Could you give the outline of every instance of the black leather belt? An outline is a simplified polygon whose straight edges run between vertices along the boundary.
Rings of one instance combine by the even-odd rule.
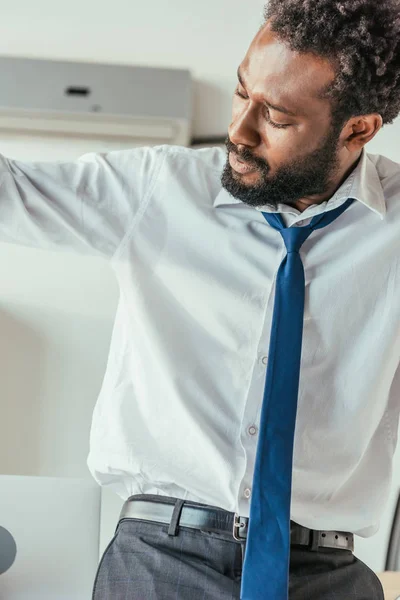
[[[230,533],[236,541],[246,542],[249,518],[218,508],[166,496],[152,496],[150,500],[145,498],[144,494],[129,497],[124,504],[118,520],[129,519],[147,520],[170,525],[168,533],[175,536],[180,526],[220,533]],[[313,530],[291,521],[291,545],[307,546],[311,551],[316,551],[320,548],[333,548],[354,551],[354,535],[349,532]]]

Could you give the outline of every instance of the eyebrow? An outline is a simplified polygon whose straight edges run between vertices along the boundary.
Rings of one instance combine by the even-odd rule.
[[[275,105],[266,100],[264,101],[265,105],[279,112],[281,112],[290,116],[296,117],[299,116],[295,113],[286,108],[281,105]],[[240,83],[245,89],[246,87],[240,72],[240,67],[239,67],[237,72],[237,76]]]

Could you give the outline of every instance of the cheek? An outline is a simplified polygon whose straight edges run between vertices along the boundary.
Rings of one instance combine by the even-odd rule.
[[[235,121],[240,115],[243,108],[242,104],[238,99],[236,95],[234,95],[232,103],[232,121]]]

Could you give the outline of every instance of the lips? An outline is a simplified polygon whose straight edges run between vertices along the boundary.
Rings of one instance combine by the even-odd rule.
[[[229,155],[229,161],[232,168],[237,172],[241,174],[246,174],[254,172],[258,169],[252,166],[238,158],[235,154],[231,152]]]

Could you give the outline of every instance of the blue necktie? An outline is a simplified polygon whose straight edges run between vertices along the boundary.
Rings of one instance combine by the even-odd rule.
[[[290,521],[293,451],[299,384],[304,315],[305,285],[304,269],[300,254],[301,246],[314,230],[327,226],[342,214],[355,200],[350,198],[338,208],[314,217],[308,226],[286,228],[281,216],[276,213],[262,213],[269,224],[280,232],[286,245],[287,253],[278,270],[269,351],[269,362],[267,371],[253,481],[245,556],[243,566],[240,600],[288,600],[290,555]]]

